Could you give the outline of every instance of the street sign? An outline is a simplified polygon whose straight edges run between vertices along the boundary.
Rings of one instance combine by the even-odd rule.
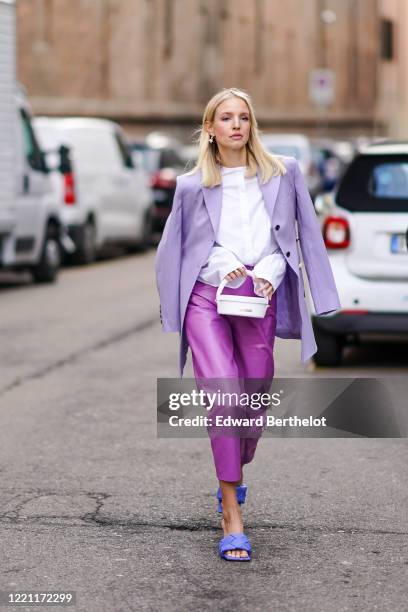
[[[335,94],[335,74],[333,70],[327,69],[312,69],[309,74],[309,96],[312,102],[317,106],[324,107],[328,106],[334,102]]]

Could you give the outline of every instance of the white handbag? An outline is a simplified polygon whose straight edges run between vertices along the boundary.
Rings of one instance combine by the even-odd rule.
[[[269,304],[267,297],[255,297],[235,295],[226,295],[221,293],[228,283],[228,279],[223,279],[218,288],[216,295],[217,311],[219,314],[239,316],[249,317],[264,318]],[[247,275],[253,278],[255,276],[252,271],[247,270]]]

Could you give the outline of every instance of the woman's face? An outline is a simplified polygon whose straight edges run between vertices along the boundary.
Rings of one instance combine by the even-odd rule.
[[[216,109],[213,123],[207,122],[207,131],[214,136],[219,148],[226,148],[238,150],[245,146],[248,141],[250,132],[250,116],[248,107],[245,101],[240,98],[234,96],[220,103]]]

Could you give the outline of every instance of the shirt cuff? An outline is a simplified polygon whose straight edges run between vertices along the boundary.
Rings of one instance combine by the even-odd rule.
[[[214,246],[206,263],[202,268],[201,267],[199,278],[200,279],[214,286],[219,286],[224,277],[231,272],[239,268],[243,267],[243,265],[231,251],[219,246]],[[235,288],[237,288],[245,281],[245,277],[239,277],[233,281],[229,281],[228,286]]]
[[[267,256],[260,260],[255,266],[253,270],[254,274],[259,278],[265,279],[267,281],[272,285],[275,292],[283,279],[286,271],[287,263],[282,253],[278,252]],[[255,282],[254,285],[254,290],[256,294],[255,289]]]

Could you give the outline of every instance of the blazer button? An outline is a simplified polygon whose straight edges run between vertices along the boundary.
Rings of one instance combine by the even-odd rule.
[[[286,256],[289,257],[290,256],[290,252],[288,252],[290,251],[286,252]]]
[[[276,225],[275,228],[275,230],[279,230],[280,229],[280,225]]]

